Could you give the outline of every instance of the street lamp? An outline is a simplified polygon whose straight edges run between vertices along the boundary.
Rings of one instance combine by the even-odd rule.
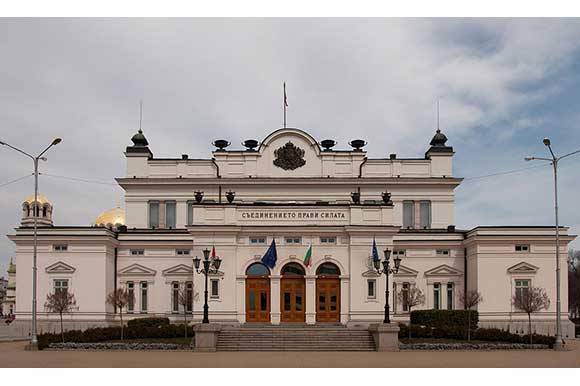
[[[34,221],[33,240],[33,278],[32,282],[33,286],[32,313],[32,322],[31,341],[28,348],[31,350],[38,350],[37,329],[37,317],[36,313],[37,305],[37,295],[36,291],[37,285],[37,218],[39,213],[38,200],[38,161],[41,159],[46,162],[46,158],[42,156],[53,146],[58,144],[63,140],[60,138],[55,138],[49,146],[42,151],[39,155],[35,157],[27,153],[22,150],[0,140],[0,145],[6,146],[25,155],[33,160],[34,168],[34,178],[35,182],[33,216]]]
[[[536,157],[530,156],[525,157],[526,161],[538,160],[547,161],[551,163],[553,167],[554,179],[554,199],[555,221],[556,245],[556,292],[557,300],[556,304],[557,308],[556,333],[556,340],[554,344],[554,350],[563,350],[563,345],[561,327],[561,311],[560,276],[560,267],[559,230],[558,207],[557,173],[558,162],[562,159],[575,154],[580,153],[580,150],[569,153],[559,157],[556,157],[551,147],[551,142],[549,138],[543,138],[543,144],[550,150],[551,158]]]
[[[210,250],[208,249],[203,250],[204,258],[203,262],[202,260],[196,256],[193,260],[195,270],[198,274],[202,273],[205,277],[204,307],[202,323],[207,324],[209,323],[208,310],[209,310],[208,301],[208,275],[217,273],[221,264],[221,259],[217,257],[211,260],[209,258]],[[200,269],[200,263],[203,263],[203,268]]]
[[[373,259],[373,263],[374,267],[378,274],[385,274],[386,279],[385,300],[385,312],[384,319],[383,323],[387,324],[390,323],[389,290],[389,275],[397,273],[399,271],[401,260],[398,256],[393,259],[395,267],[390,269],[390,258],[391,252],[388,248],[384,252],[384,260],[381,261],[378,257]],[[383,268],[381,270],[381,263]]]

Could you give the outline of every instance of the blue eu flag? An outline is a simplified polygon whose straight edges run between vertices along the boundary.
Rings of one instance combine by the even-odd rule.
[[[274,268],[275,265],[277,260],[277,254],[275,240],[274,238],[270,246],[265,254],[261,259],[262,263],[270,268]]]
[[[373,238],[372,255],[373,260],[380,260],[376,243],[375,239]]]

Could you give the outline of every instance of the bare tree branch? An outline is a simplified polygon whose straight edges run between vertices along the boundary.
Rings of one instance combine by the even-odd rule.
[[[530,287],[523,291],[513,295],[512,300],[514,307],[528,314],[530,344],[532,344],[532,335],[531,314],[540,311],[544,309],[548,309],[550,305],[550,301],[545,289],[537,287]]]
[[[76,309],[77,309],[74,294],[73,294],[67,290],[56,290],[53,294],[48,294],[44,306],[47,311],[53,313],[58,313],[60,318],[61,336],[63,344],[64,342],[63,315],[63,313],[69,313]]]

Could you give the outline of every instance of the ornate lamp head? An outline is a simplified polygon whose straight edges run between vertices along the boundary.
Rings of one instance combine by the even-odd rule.
[[[398,256],[394,258],[394,263],[396,272],[398,272],[398,271],[400,267],[401,261],[402,259]]]
[[[194,266],[196,270],[198,270],[200,266],[200,262],[201,260],[200,258],[196,256],[193,260]]]
[[[384,251],[384,255],[386,261],[387,259],[387,262],[390,258],[391,252],[391,250],[387,249],[385,250]]]
[[[218,257],[216,257],[213,261],[213,265],[216,270],[219,270],[219,268],[221,264],[222,260]]]
[[[374,268],[376,271],[380,271],[380,260],[377,258],[373,258],[373,264]]]
[[[210,252],[212,252],[207,248],[203,250],[204,259],[207,260],[209,259]]]

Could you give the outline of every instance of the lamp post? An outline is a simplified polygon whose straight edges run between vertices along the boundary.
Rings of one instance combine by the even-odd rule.
[[[538,160],[547,161],[551,163],[553,167],[554,181],[554,200],[555,222],[556,246],[556,295],[557,299],[556,304],[556,310],[557,314],[556,319],[556,340],[554,344],[554,350],[563,350],[563,345],[561,327],[561,311],[560,266],[559,219],[558,214],[558,199],[557,176],[557,172],[558,162],[562,159],[575,154],[580,153],[580,150],[569,153],[559,157],[556,157],[551,147],[551,142],[549,138],[544,138],[543,143],[549,150],[551,158],[536,157],[530,156],[525,157],[526,161]]]
[[[39,155],[35,157],[7,143],[0,141],[0,145],[6,146],[32,159],[34,167],[34,196],[33,217],[34,221],[33,236],[33,277],[32,284],[33,288],[32,311],[31,341],[28,349],[33,350],[38,350],[37,329],[37,316],[36,312],[37,308],[37,241],[37,218],[40,211],[38,205],[38,161],[41,159],[46,161],[46,158],[42,156],[53,146],[61,142],[62,138],[55,138],[49,146],[44,149]]]
[[[198,274],[202,273],[205,277],[204,305],[203,312],[203,318],[202,323],[207,324],[209,323],[209,319],[208,312],[209,308],[208,303],[208,275],[210,274],[217,273],[221,264],[221,259],[217,257],[211,260],[209,258],[210,250],[206,248],[203,252],[204,256],[204,260],[202,261],[196,256],[193,260],[194,265],[195,269]],[[200,263],[204,266],[200,269]]]
[[[373,259],[373,263],[374,267],[378,274],[385,274],[386,279],[385,300],[385,312],[384,319],[383,323],[387,324],[390,323],[389,291],[389,275],[392,274],[397,273],[399,269],[401,261],[400,257],[395,257],[393,261],[395,266],[394,268],[390,268],[390,259],[391,251],[387,248],[384,252],[384,260],[381,261],[380,259],[376,258]],[[381,270],[381,263],[383,268]]]

